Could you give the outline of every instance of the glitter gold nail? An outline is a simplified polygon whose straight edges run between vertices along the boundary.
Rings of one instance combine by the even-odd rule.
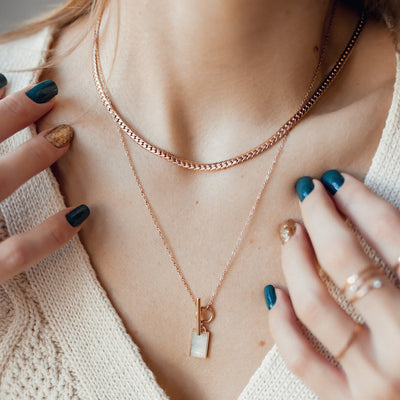
[[[290,219],[289,219],[280,224],[279,226],[279,230],[280,238],[281,242],[283,245],[288,242],[291,237],[295,234],[296,230],[296,224],[294,220]]]
[[[65,146],[72,141],[72,140],[74,136],[74,131],[72,127],[68,125],[60,125],[53,129],[48,133],[44,137],[53,145],[58,148],[64,147]]]

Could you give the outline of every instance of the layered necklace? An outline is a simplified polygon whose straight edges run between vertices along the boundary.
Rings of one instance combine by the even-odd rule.
[[[342,70],[358,39],[366,20],[363,12],[348,43],[335,64],[318,88],[310,95],[321,65],[326,46],[334,12],[335,0],[330,2],[324,24],[324,28],[321,43],[320,57],[309,88],[301,105],[297,112],[290,118],[271,136],[258,146],[242,154],[225,160],[208,163],[186,160],[179,157],[148,142],[135,130],[127,124],[117,111],[112,102],[105,82],[100,60],[99,45],[99,35],[101,20],[101,15],[95,26],[93,39],[92,72],[95,85],[101,101],[105,108],[112,118],[117,127],[124,150],[144,202],[152,218],[155,227],[168,253],[172,263],[185,288],[195,305],[195,328],[192,327],[189,351],[190,356],[200,358],[207,358],[209,352],[210,334],[208,326],[214,319],[216,315],[213,305],[225,279],[232,268],[234,260],[262,196],[269,182],[285,144],[289,133],[300,120],[305,117]],[[218,283],[207,302],[203,305],[200,298],[195,295],[175,257],[174,253],[146,194],[128,150],[124,133],[142,148],[182,168],[203,171],[215,171],[222,170],[238,165],[255,157],[272,148],[275,144],[279,144],[272,163],[267,170],[264,179],[227,263],[219,278]]]

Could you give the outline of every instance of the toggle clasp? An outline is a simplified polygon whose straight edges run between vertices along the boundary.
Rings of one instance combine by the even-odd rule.
[[[196,307],[197,331],[197,335],[200,335],[202,331],[207,331],[206,326],[205,328],[204,324],[208,324],[214,320],[215,316],[215,312],[212,306],[211,305],[205,306],[201,306],[201,299],[197,297],[196,302]]]

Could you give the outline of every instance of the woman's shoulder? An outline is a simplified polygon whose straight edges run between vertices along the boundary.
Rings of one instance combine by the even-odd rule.
[[[38,68],[46,59],[48,50],[53,38],[53,27],[45,27],[39,31],[22,37],[11,39],[6,41],[0,42],[0,71],[6,75],[11,85],[8,89],[8,91],[14,91],[19,89],[18,81],[21,80],[21,85],[25,79],[16,79],[20,75],[27,75],[26,71],[20,72],[16,72],[22,70]],[[32,78],[32,71],[29,77]]]
[[[48,26],[34,33],[17,38],[0,41],[0,72],[6,76],[8,83],[6,87],[6,95],[10,94],[23,89],[30,85],[37,83],[43,70],[42,66],[48,58],[49,49],[53,40],[54,33],[54,29]],[[18,145],[30,137],[29,128],[22,129],[23,134],[16,134],[4,141],[0,143],[0,155],[4,154],[12,150]]]

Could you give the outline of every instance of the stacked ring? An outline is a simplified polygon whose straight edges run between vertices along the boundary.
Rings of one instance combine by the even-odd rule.
[[[383,285],[383,281],[381,277],[384,273],[382,269],[379,266],[379,264],[373,264],[368,266],[363,270],[348,277],[342,290],[342,292],[346,297],[351,304],[365,296],[367,293],[373,289],[380,289]]]
[[[363,327],[363,325],[359,323],[356,323],[352,332],[352,333],[347,342],[343,348],[338,354],[339,355],[334,356],[335,359],[339,361],[344,355],[350,347],[354,342],[357,336],[362,329]]]

